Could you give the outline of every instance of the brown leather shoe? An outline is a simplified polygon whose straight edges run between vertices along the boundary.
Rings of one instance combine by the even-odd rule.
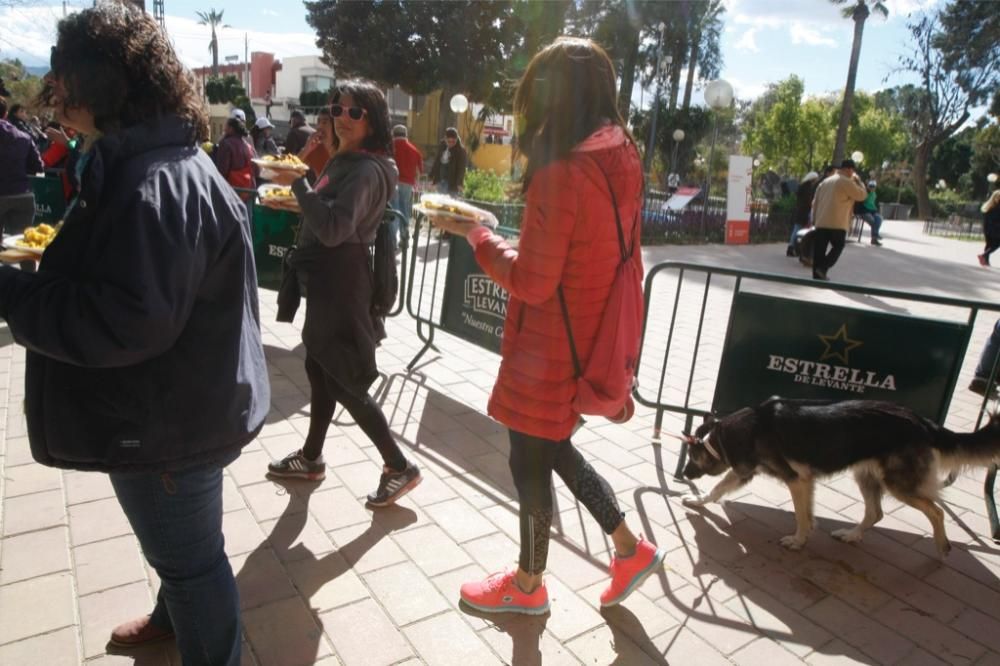
[[[161,628],[151,623],[151,615],[146,615],[126,622],[113,629],[109,643],[114,646],[127,648],[175,637],[173,631]]]

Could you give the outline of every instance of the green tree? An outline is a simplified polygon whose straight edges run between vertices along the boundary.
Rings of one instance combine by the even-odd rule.
[[[866,167],[877,168],[886,161],[897,161],[905,155],[908,145],[905,123],[902,117],[871,104],[859,112],[855,123],[850,126],[848,145],[864,152]]]
[[[690,47],[687,64],[687,74],[682,109],[689,109],[693,90],[695,69],[700,67],[700,74],[703,79],[710,79],[716,77],[721,69],[722,61],[720,42],[723,24],[722,17],[725,11],[725,7],[720,0],[702,0],[696,3],[695,11],[691,11],[689,23]]]
[[[241,97],[245,97],[246,92],[238,78],[233,75],[226,75],[225,77],[211,76],[206,82],[205,89],[205,93],[210,103],[216,104],[227,103],[232,103]]]
[[[844,157],[858,67],[863,34],[865,23],[873,10],[884,17],[888,17],[888,10],[883,2],[877,0],[873,0],[870,8],[867,0],[829,0],[835,5],[849,5],[842,10],[843,17],[854,20],[854,32],[848,74],[834,148],[833,159],[834,163],[840,162]]]
[[[211,38],[208,49],[212,55],[212,77],[218,77],[219,49],[216,28],[231,27],[227,25],[222,25],[224,10],[218,12],[213,8],[207,12],[197,11],[196,13],[199,18],[198,24],[210,26],[211,32]]]
[[[0,76],[11,94],[8,100],[9,104],[20,104],[26,107],[30,113],[38,113],[41,109],[36,105],[35,101],[41,91],[43,84],[41,78],[29,74],[19,59],[0,61]]]

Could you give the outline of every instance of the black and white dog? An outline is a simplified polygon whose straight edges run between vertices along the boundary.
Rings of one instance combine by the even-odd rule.
[[[779,540],[787,549],[801,550],[814,526],[813,497],[815,479],[849,469],[853,472],[865,503],[865,516],[855,528],[833,531],[833,536],[846,542],[860,541],[864,532],[884,517],[880,502],[884,491],[925,514],[931,524],[936,545],[943,558],[950,549],[943,522],[943,510],[937,505],[942,476],[953,470],[990,464],[1000,453],[1000,417],[994,414],[984,428],[972,433],[954,433],[895,403],[872,401],[826,401],[772,398],[755,408],[744,408],[718,420],[712,419],[701,425],[693,436],[686,436],[690,456],[683,475],[692,480],[708,475],[726,475],[706,496],[684,498],[683,502],[690,507],[717,501],[750,481],[759,472],[785,481],[790,491],[796,516],[796,532]]]

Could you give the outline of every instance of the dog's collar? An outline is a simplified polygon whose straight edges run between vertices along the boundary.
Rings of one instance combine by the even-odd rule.
[[[703,446],[715,459],[722,461],[722,458],[719,452],[705,439],[698,438],[694,436],[684,434],[686,435],[671,435],[687,444],[689,446],[694,446],[698,445]]]

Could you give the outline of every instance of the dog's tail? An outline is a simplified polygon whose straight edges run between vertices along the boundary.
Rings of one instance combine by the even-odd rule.
[[[965,467],[986,466],[1000,459],[1000,414],[994,412],[985,426],[971,433],[956,433],[944,428],[938,429],[935,439],[934,447],[941,456],[942,466],[954,468]]]

